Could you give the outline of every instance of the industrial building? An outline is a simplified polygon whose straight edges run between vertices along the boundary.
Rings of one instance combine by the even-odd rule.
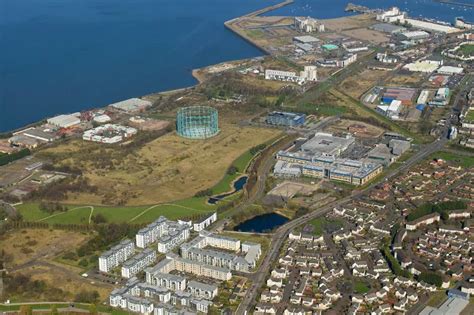
[[[306,116],[305,114],[286,112],[273,111],[266,116],[265,121],[267,124],[279,126],[295,127],[304,125]]]
[[[413,72],[431,73],[435,71],[443,64],[442,61],[432,60],[423,60],[421,61],[417,61],[413,63],[406,64],[403,68]]]
[[[325,26],[317,20],[313,18],[309,17],[295,17],[294,20],[294,27],[298,30],[306,33],[319,32],[324,32],[325,30]]]
[[[137,129],[130,127],[113,124],[107,124],[88,130],[83,133],[83,140],[97,142],[107,144],[114,144],[123,141],[123,140],[131,137],[137,133]]]
[[[457,28],[447,25],[424,21],[410,18],[405,18],[405,22],[415,28],[423,30],[430,32],[434,32],[446,34],[450,34],[454,33],[461,32],[461,30]]]
[[[47,119],[47,123],[60,128],[67,128],[80,124],[81,122],[80,117],[79,119],[80,114],[75,114],[77,115],[61,115],[51,118]]]
[[[398,7],[393,7],[381,13],[376,16],[376,20],[379,21],[387,23],[402,23],[404,22],[406,13],[401,11]]]
[[[398,100],[401,101],[402,105],[406,106],[410,106],[413,105],[413,101],[416,91],[415,89],[409,88],[387,88],[383,93],[381,99],[381,101],[385,104],[391,104],[394,100]]]
[[[343,68],[353,63],[357,60],[357,54],[352,54],[352,53],[344,56],[340,58],[325,59],[319,60],[317,62],[319,66],[324,67],[334,67]]]
[[[152,103],[149,101],[144,100],[137,98],[133,98],[129,99],[112,104],[108,106],[127,113],[137,113],[145,110],[146,108],[151,107]]]
[[[460,17],[456,17],[455,20],[454,25],[455,27],[463,29],[472,30],[474,29],[474,22],[469,22],[464,19],[465,18]]]
[[[437,71],[437,73],[441,74],[450,75],[458,75],[463,74],[464,70],[462,67],[446,66],[441,66]]]
[[[317,81],[317,70],[316,66],[305,66],[303,71],[301,71],[299,75],[295,72],[290,71],[286,71],[267,69],[265,71],[265,79],[269,80],[273,80],[291,82],[296,83],[301,85],[307,82],[312,82]]]
[[[427,103],[431,106],[440,107],[445,106],[449,103],[450,93],[450,89],[448,88],[441,88],[437,90],[435,95],[433,99]]]
[[[424,31],[407,31],[405,32],[401,32],[399,35],[399,37],[405,40],[414,41],[418,41],[428,39],[430,36],[430,34]]]
[[[399,119],[399,115],[402,109],[402,102],[399,100],[392,100],[390,104],[388,105],[381,105],[377,106],[376,110],[383,115],[393,120],[397,120]]]
[[[302,36],[297,36],[293,38],[294,41],[298,43],[305,44],[312,44],[316,43],[320,41],[318,38],[308,35],[304,35]]]
[[[208,106],[192,106],[188,107],[180,108],[177,113],[176,124],[177,134],[182,137],[192,139],[207,139],[215,136],[219,133],[218,112],[216,109]]]
[[[404,27],[392,24],[384,23],[377,23],[379,24],[372,25],[370,28],[373,30],[385,33],[393,34],[400,33],[406,30],[406,28]]]

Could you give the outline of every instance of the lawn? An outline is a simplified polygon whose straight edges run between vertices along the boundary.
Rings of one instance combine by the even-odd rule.
[[[313,233],[315,236],[319,236],[323,234],[324,230],[327,229],[335,230],[341,228],[343,225],[341,221],[339,220],[333,219],[329,219],[325,217],[319,217],[309,222],[313,227],[314,228]]]
[[[459,50],[463,55],[468,56],[474,55],[474,45],[472,44],[464,44],[466,45],[462,45]]]
[[[139,224],[152,222],[160,216],[165,216],[169,219],[173,220],[198,216],[215,211],[215,206],[205,204],[206,198],[192,198],[174,203],[151,206],[123,207],[82,206],[75,206],[67,205],[68,212],[55,212],[51,214],[40,210],[38,203],[29,203],[16,206],[26,221],[39,221],[51,224],[89,224],[89,218],[91,214],[91,209],[93,209],[92,215],[102,214],[109,223],[122,223],[126,222]]]
[[[433,158],[439,158],[445,160],[449,162],[455,162],[456,164],[461,166],[465,168],[469,168],[473,166],[474,166],[474,157],[461,155],[458,155],[454,153],[442,151],[436,153],[431,156]]]
[[[359,280],[355,280],[357,281],[354,281],[354,291],[358,294],[364,294],[368,292],[369,292],[370,288],[371,287],[364,282]]]
[[[468,122],[473,122],[474,120],[474,110],[469,110],[466,115],[465,120],[470,121]]]

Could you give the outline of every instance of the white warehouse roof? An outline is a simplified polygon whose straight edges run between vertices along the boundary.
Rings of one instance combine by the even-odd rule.
[[[462,74],[464,71],[464,69],[460,67],[446,66],[441,66],[443,67],[439,68],[437,72],[441,74]]]
[[[81,122],[79,118],[73,115],[60,115],[55,117],[47,119],[48,123],[62,128],[66,128],[79,124]]]

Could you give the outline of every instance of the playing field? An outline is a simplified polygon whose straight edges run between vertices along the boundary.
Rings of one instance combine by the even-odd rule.
[[[164,204],[192,197],[196,192],[213,187],[224,177],[229,166],[238,158],[243,155],[251,148],[276,137],[280,132],[274,129],[244,127],[228,124],[222,124],[219,136],[206,140],[189,140],[179,137],[173,133],[156,139],[135,150],[130,150],[125,147],[117,146],[105,146],[78,140],[74,140],[53,148],[47,149],[42,152],[45,157],[49,158],[55,163],[80,168],[91,185],[98,187],[98,193],[78,193],[70,194],[64,203],[82,205],[113,205],[119,201],[128,206]],[[243,157],[238,163],[248,162],[247,157]]]

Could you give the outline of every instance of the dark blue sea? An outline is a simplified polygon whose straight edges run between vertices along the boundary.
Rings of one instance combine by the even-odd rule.
[[[153,92],[189,86],[196,83],[191,74],[191,69],[224,61],[261,55],[260,51],[245,42],[223,27],[224,21],[277,2],[279,0],[0,0],[0,131],[10,130],[55,114],[78,111],[89,108],[102,106],[123,99]],[[462,15],[467,19],[474,19],[472,9],[466,11],[461,7],[441,5],[429,0],[350,0],[355,3],[376,7],[385,7],[396,5],[408,10],[415,16],[419,15],[451,21],[456,16]],[[310,15],[321,18],[327,18],[345,15],[343,10],[348,0],[297,0],[294,5],[278,10],[272,14]]]

